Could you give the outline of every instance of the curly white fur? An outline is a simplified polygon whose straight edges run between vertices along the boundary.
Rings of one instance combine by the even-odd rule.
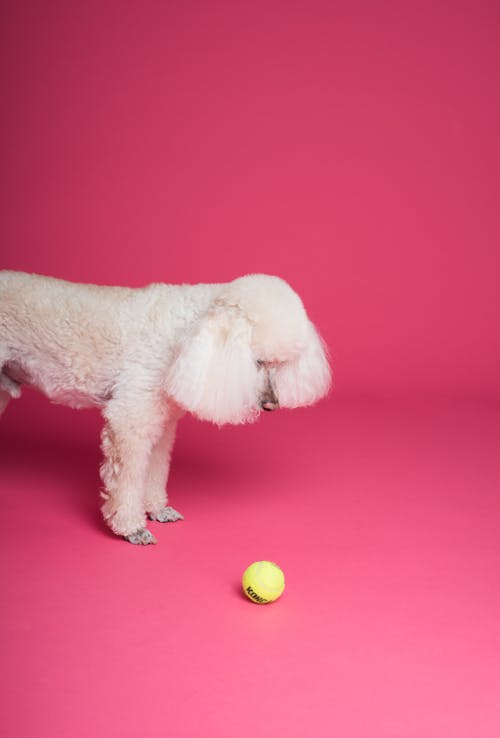
[[[139,289],[88,285],[6,270],[0,273],[0,415],[11,397],[20,397],[22,384],[40,389],[50,400],[75,407],[100,406],[105,420],[102,436],[103,516],[113,531],[138,544],[155,542],[146,527],[146,516],[159,520],[171,520],[181,516],[167,506],[166,485],[177,421],[185,411],[218,424],[255,421],[261,409],[292,408],[314,403],[328,392],[331,377],[325,349],[297,294],[279,277],[252,274],[225,284],[177,285],[155,284]]]

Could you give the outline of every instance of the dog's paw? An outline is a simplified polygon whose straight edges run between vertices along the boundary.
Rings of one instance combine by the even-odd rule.
[[[149,513],[148,516],[151,520],[159,522],[174,522],[184,519],[183,515],[171,507],[166,507],[156,513]]]
[[[137,545],[143,545],[156,544],[157,540],[148,529],[144,528],[144,529],[139,530],[132,534],[124,537],[130,543]]]

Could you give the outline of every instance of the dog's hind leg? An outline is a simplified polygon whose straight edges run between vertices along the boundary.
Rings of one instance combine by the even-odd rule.
[[[0,416],[2,415],[6,408],[11,398],[10,394],[5,391],[0,389]]]
[[[0,372],[0,391],[6,392],[10,397],[15,398],[19,398],[21,395],[21,387],[20,383],[12,379],[4,372]]]
[[[0,367],[0,417],[5,410],[11,398],[19,398],[21,395],[21,385],[6,374]]]

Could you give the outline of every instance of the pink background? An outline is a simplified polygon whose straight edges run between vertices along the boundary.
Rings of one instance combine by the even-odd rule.
[[[250,427],[216,429],[188,418],[181,426],[170,485],[172,503],[186,515],[185,523],[153,528],[160,545],[145,550],[126,545],[106,532],[98,512],[99,416],[52,406],[28,391],[0,422],[0,545],[3,589],[0,724],[6,738],[117,736],[128,738],[271,735],[358,738],[497,737],[500,733],[499,533],[500,439],[500,208],[500,6],[492,2],[333,1],[3,2],[0,9],[1,125],[0,267],[39,272],[81,281],[138,285],[153,281],[223,281],[255,270],[281,275],[296,288],[332,350],[336,393],[316,408],[275,414]],[[288,587],[279,603],[260,609],[239,595],[239,577],[251,560],[274,559],[285,569]]]

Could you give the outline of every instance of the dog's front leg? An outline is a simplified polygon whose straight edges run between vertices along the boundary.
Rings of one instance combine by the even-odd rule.
[[[172,507],[167,506],[167,496],[166,487],[168,478],[172,448],[174,444],[178,415],[171,409],[164,427],[162,435],[151,451],[146,477],[145,490],[145,509],[151,520],[162,522],[174,522],[184,517]]]
[[[102,510],[105,520],[115,534],[124,536],[129,542],[146,545],[157,541],[147,529],[144,500],[145,494],[145,482],[151,451],[161,434],[163,419],[163,415],[150,408],[126,408],[120,405],[116,410],[112,407],[106,409],[105,415],[106,421],[102,434],[102,447],[104,459],[101,469],[101,475],[105,488],[102,495],[105,500]]]

